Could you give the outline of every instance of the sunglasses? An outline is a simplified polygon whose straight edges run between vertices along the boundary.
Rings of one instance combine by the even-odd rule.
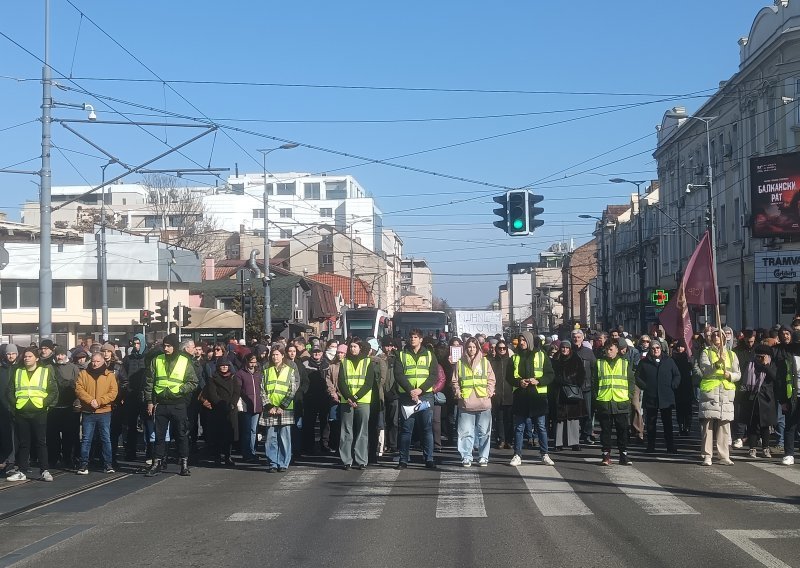
[[[496,349],[499,350],[507,350],[507,347],[505,346],[497,346]]]

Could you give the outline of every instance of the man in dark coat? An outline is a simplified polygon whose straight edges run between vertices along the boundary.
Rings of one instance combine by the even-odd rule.
[[[0,465],[3,469],[3,473],[13,470],[15,466],[15,438],[12,408],[8,404],[5,395],[9,388],[9,383],[14,381],[14,369],[18,355],[18,347],[14,344],[6,344],[0,347]]]
[[[77,365],[69,361],[67,351],[61,346],[55,348],[54,374],[59,392],[58,398],[54,405],[48,409],[47,438],[50,466],[57,467],[60,462],[62,468],[76,468],[76,461],[78,450],[78,439],[80,427],[80,413],[75,412],[74,405],[76,399],[75,384],[80,370]]]
[[[573,346],[572,350],[581,360],[583,364],[585,381],[582,387],[582,392],[584,396],[584,403],[587,415],[581,422],[580,435],[580,439],[581,443],[594,444],[595,440],[593,433],[592,390],[592,382],[593,370],[596,365],[596,357],[594,353],[590,348],[583,346],[585,335],[581,329],[576,329],[571,332],[571,342]]]
[[[147,363],[145,358],[146,342],[143,334],[135,334],[131,342],[131,352],[123,359],[122,367],[127,378],[127,392],[124,397],[125,405],[125,420],[127,427],[124,444],[126,459],[130,461],[136,460],[139,435],[137,428],[138,418],[145,413],[144,402],[144,388]]]
[[[636,385],[642,390],[647,432],[647,452],[655,452],[655,446],[657,419],[660,413],[668,453],[677,453],[677,449],[674,443],[672,414],[675,403],[675,393],[681,382],[680,372],[675,362],[663,352],[661,343],[656,341],[651,343],[646,355],[641,360],[636,370]]]

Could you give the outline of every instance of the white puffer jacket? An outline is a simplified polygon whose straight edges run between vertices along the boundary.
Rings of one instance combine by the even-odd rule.
[[[699,419],[717,419],[731,422],[734,418],[734,402],[735,390],[727,390],[721,384],[708,392],[700,391],[699,414]],[[724,347],[723,359],[726,363],[726,369],[732,375],[728,381],[736,383],[740,381],[741,373],[737,356]],[[704,377],[713,374],[715,370],[705,349],[700,355],[699,363],[700,371]],[[729,369],[729,361],[731,364]]]

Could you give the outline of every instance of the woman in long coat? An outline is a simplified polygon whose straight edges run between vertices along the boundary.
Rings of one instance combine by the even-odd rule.
[[[231,445],[237,437],[238,425],[238,415],[237,404],[241,394],[240,382],[235,378],[230,361],[226,359],[220,359],[217,363],[216,370],[206,384],[205,391],[205,398],[211,403],[211,422],[210,426],[215,465],[236,465],[231,456]]]
[[[578,387],[574,390],[580,395],[585,379],[585,368],[582,360],[574,351],[572,344],[568,341],[561,341],[558,354],[553,358],[552,363],[555,376],[554,383],[557,392],[556,417],[555,450],[560,450],[565,446],[569,446],[575,451],[580,451],[580,421],[588,415],[584,399],[582,395],[573,400],[567,399],[566,390],[570,387]]]
[[[765,345],[760,344],[755,347],[755,356],[742,371],[742,378],[739,385],[741,403],[739,409],[738,421],[747,425],[749,448],[749,455],[752,459],[757,457],[757,447],[760,440],[764,458],[772,458],[769,446],[769,428],[777,425],[776,386],[777,369],[775,364],[772,360],[772,349]]]
[[[502,339],[495,344],[495,353],[489,360],[497,380],[495,394],[492,398],[493,412],[493,423],[495,427],[495,436],[498,448],[510,449],[514,434],[513,418],[512,414],[513,388],[511,384],[503,378],[507,376],[511,360],[508,350],[508,344]]]
[[[680,436],[688,436],[691,428],[692,414],[692,408],[695,398],[695,391],[692,379],[692,362],[689,357],[685,340],[682,339],[677,341],[673,347],[672,354],[672,358],[676,365],[681,377],[679,385],[675,393],[676,417]]]
[[[676,453],[677,449],[674,444],[673,431],[672,410],[675,405],[675,392],[681,383],[681,375],[675,362],[664,353],[660,342],[653,342],[646,356],[641,359],[636,371],[636,384],[642,390],[647,432],[647,452],[655,451],[657,420],[660,414],[668,453]]]

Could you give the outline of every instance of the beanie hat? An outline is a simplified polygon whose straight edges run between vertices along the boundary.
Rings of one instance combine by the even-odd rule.
[[[68,354],[66,349],[63,347],[57,347],[54,351],[54,353],[56,356],[61,355],[66,355]]]
[[[40,348],[48,348],[52,350],[56,347],[55,346],[54,342],[50,339],[45,339],[40,342]]]
[[[570,341],[563,340],[565,341],[561,341],[560,346],[561,347],[570,347],[571,349],[572,345]]]
[[[338,345],[337,350],[338,353],[347,353],[348,348],[346,344],[342,343],[343,344]]]
[[[18,354],[18,348],[16,344],[10,343],[12,344],[9,344],[5,345],[5,351],[4,351],[6,354],[11,353]]]
[[[170,345],[176,348],[180,345],[179,344],[177,334],[172,333],[174,334],[169,334],[165,336],[162,342],[165,345]]]
[[[115,347],[110,343],[107,342],[102,345],[101,350],[102,351],[111,351],[111,352],[115,351]]]

